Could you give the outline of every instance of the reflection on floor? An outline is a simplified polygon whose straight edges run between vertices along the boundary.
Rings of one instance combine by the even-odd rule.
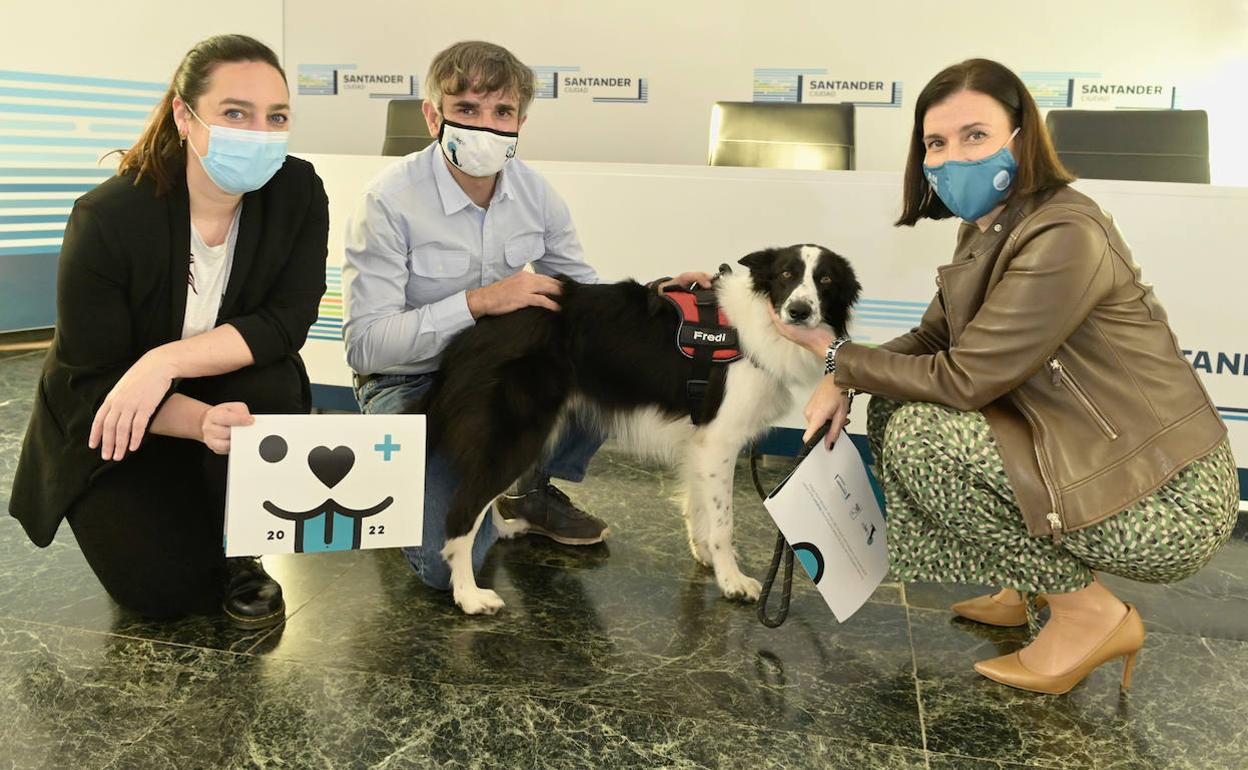
[[[0,767],[28,768],[621,767],[864,768],[1248,768],[1248,523],[1205,571],[1181,584],[1159,588],[1109,579],[1115,589],[1140,606],[1151,633],[1129,695],[1119,695],[1117,665],[1107,666],[1066,697],[1033,696],[978,678],[970,663],[1020,646],[1022,635],[953,620],[946,607],[982,587],[886,584],[857,616],[839,626],[807,582],[798,581],[789,622],[777,631],[760,626],[751,607],[719,599],[711,575],[691,561],[675,506],[671,474],[606,448],[596,458],[588,482],[565,486],[575,499],[610,522],[616,534],[603,546],[568,549],[534,537],[498,545],[481,582],[495,588],[509,604],[496,618],[464,618],[445,595],[423,588],[394,551],[266,558],[288,597],[288,622],[270,632],[237,632],[212,616],[165,624],[148,623],[116,607],[99,587],[66,528],[48,549],[36,549],[9,518],[0,527]],[[0,357],[0,499],[6,503],[42,354]],[[759,576],[768,562],[774,532],[740,468],[736,506],[742,569]]]

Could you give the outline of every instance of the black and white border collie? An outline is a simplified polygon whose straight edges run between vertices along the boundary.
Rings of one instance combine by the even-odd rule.
[[[676,348],[678,320],[676,310],[653,290],[632,281],[594,285],[564,281],[560,313],[531,307],[481,321],[458,335],[446,349],[434,387],[412,410],[427,413],[431,450],[445,452],[461,481],[447,513],[447,542],[441,554],[449,563],[454,601],[467,614],[495,613],[504,603],[495,592],[477,586],[471,566],[471,545],[492,501],[543,458],[572,410],[629,450],[677,465],[684,487],[683,512],[694,559],[712,569],[724,596],[754,601],[760,594],[760,583],[739,571],[733,548],[732,489],[736,459],[747,442],[760,435],[791,406],[790,385],[813,385],[823,372],[818,358],[776,333],[768,306],[786,323],[811,327],[824,324],[843,335],[861,288],[847,260],[818,245],[798,245],[754,252],[739,260],[749,271],[719,276],[714,286],[721,307],[737,331],[743,357],[729,364],[716,364],[714,376],[723,379],[723,399],[713,420],[696,427],[689,416],[686,388],[694,364]],[[503,537],[519,534],[508,523],[492,513]]]

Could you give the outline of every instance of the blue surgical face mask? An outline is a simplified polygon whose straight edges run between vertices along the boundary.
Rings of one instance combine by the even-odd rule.
[[[237,195],[257,190],[264,186],[285,162],[289,136],[287,131],[254,131],[207,124],[187,105],[188,111],[209,130],[209,147],[206,155],[200,153],[188,138],[188,143],[210,179],[226,193]]]
[[[993,155],[974,161],[946,161],[937,167],[923,165],[925,176],[931,187],[952,214],[964,220],[973,221],[987,214],[1007,196],[1017,174],[1017,162],[1007,146],[1020,129],[1016,128],[1004,145]]]

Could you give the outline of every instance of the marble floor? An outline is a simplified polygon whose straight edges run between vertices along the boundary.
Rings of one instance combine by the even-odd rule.
[[[423,588],[394,551],[265,558],[288,598],[288,621],[269,632],[238,632],[214,616],[155,625],[120,609],[102,592],[66,528],[48,549],[35,548],[7,516],[0,527],[0,768],[324,768],[493,767],[930,768],[938,770],[1029,768],[1248,768],[1248,520],[1210,567],[1184,583],[1160,588],[1109,579],[1122,596],[1139,604],[1150,634],[1129,694],[1119,694],[1119,664],[1106,665],[1066,697],[1035,696],[995,685],[972,672],[971,662],[1017,648],[1024,636],[953,619],[946,606],[981,587],[885,584],[854,618],[840,626],[807,581],[798,578],[789,623],[774,631],[759,625],[752,607],[720,599],[708,570],[696,566],[687,553],[670,473],[606,448],[596,457],[588,482],[565,487],[584,506],[610,520],[615,534],[606,545],[567,549],[536,537],[498,545],[482,578],[508,602],[496,618],[458,615],[448,596]],[[0,500],[7,502],[42,353],[0,357]],[[762,575],[775,535],[742,466],[738,470],[738,543],[744,570]]]

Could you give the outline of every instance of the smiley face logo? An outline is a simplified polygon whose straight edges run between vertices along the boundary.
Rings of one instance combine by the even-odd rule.
[[[295,522],[294,550],[298,553],[352,550],[360,547],[364,519],[386,510],[395,500],[389,495],[375,505],[362,509],[353,509],[328,496],[323,503],[306,511],[288,511],[267,499],[261,504],[267,512],[278,518]],[[306,456],[307,464],[314,477],[330,491],[349,475],[356,462],[355,453],[347,446],[330,447],[319,445],[312,448]],[[288,444],[282,436],[273,433],[259,442],[258,453],[263,461],[274,464],[283,462],[289,454]],[[388,435],[385,440],[391,451],[396,451],[401,447],[391,444]]]

